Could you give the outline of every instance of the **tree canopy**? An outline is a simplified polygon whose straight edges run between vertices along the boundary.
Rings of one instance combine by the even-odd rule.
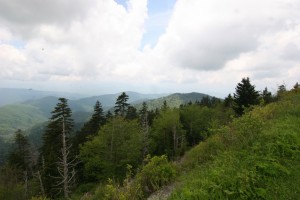
[[[248,76],[247,78],[243,78],[241,82],[237,84],[234,95],[234,102],[235,104],[234,109],[237,115],[240,116],[244,113],[244,109],[247,108],[248,108],[252,105],[256,105],[259,104],[259,92],[255,90],[255,86],[250,83],[250,80]]]
[[[123,117],[125,117],[127,113],[128,109],[128,106],[131,104],[127,103],[127,102],[129,98],[129,97],[125,92],[121,92],[123,93],[117,98],[115,105],[115,115],[119,115]]]

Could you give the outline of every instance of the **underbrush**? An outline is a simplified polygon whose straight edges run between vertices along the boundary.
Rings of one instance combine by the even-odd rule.
[[[180,177],[176,188],[171,195],[170,200],[180,199],[182,200],[187,199],[298,199],[300,195],[300,127],[300,98],[299,93],[289,93],[280,102],[271,104],[265,107],[258,107],[246,114],[242,117],[234,120],[231,124],[216,131],[213,136],[188,152],[182,160],[181,169],[184,173]]]

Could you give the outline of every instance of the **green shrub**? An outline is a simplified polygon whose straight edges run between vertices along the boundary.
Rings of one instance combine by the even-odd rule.
[[[148,157],[148,162],[137,175],[137,179],[140,184],[143,188],[142,188],[145,193],[148,194],[153,192],[168,184],[174,179],[176,175],[176,171],[173,165],[168,161],[167,156],[163,155],[164,156],[155,156],[150,159]]]

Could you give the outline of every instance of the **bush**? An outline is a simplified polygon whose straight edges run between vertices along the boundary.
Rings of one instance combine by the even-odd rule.
[[[153,192],[168,184],[174,179],[176,175],[176,171],[173,165],[169,162],[168,161],[167,156],[163,155],[164,156],[154,156],[151,160],[148,156],[148,162],[137,175],[137,180],[140,184],[142,187],[144,193],[148,194]]]

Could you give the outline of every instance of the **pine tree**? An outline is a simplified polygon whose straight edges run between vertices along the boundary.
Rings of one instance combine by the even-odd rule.
[[[278,86],[277,95],[277,99],[281,98],[287,91],[285,84],[281,84],[283,85]]]
[[[23,171],[25,171],[29,169],[29,165],[30,159],[29,160],[30,154],[30,146],[27,137],[23,134],[22,130],[18,129],[16,132],[16,134],[14,140],[14,148],[12,152],[9,155],[8,161],[11,166],[14,166],[19,169]]]
[[[272,102],[273,100],[272,93],[268,91],[267,87],[266,86],[262,93],[262,98],[265,104],[268,104]]]
[[[141,110],[139,110],[139,116],[140,122],[142,129],[142,134],[143,136],[142,141],[143,145],[142,150],[142,155],[143,159],[141,160],[144,160],[149,152],[149,131],[150,133],[149,118],[148,107],[146,103],[147,102],[143,102]]]
[[[127,102],[129,98],[129,97],[124,91],[117,99],[115,105],[115,115],[119,115],[120,116],[125,117],[127,113],[129,104]]]
[[[250,83],[249,77],[245,78],[243,78],[241,82],[237,84],[236,91],[234,94],[234,102],[235,104],[234,109],[237,115],[240,116],[244,113],[244,108],[247,108],[251,106],[251,105],[255,105],[259,104],[259,92],[255,90],[255,86]]]
[[[132,106],[128,106],[127,112],[126,115],[126,119],[131,120],[139,118],[138,117],[137,109],[136,108]]]
[[[106,115],[105,116],[105,120],[106,122],[110,120],[113,116],[114,115],[110,112],[112,111],[107,111]]]
[[[82,145],[87,141],[97,134],[102,126],[105,124],[105,120],[106,120],[104,116],[102,107],[101,102],[97,101],[94,107],[94,111],[92,116],[90,120],[86,123],[84,125],[81,129],[81,130],[77,132],[76,136],[74,138],[74,143],[73,141],[74,147],[74,151],[76,155],[79,155],[80,147]],[[83,168],[83,164],[81,161],[76,167],[77,176],[77,180],[81,182],[84,182]]]
[[[232,108],[233,106],[234,99],[233,99],[231,94],[229,94],[224,100],[224,106],[228,108]]]
[[[163,104],[161,108],[162,111],[166,111],[169,107],[168,107],[166,99],[165,101],[164,99]]]
[[[97,134],[101,126],[105,124],[105,119],[102,106],[100,102],[98,101],[97,101],[94,107],[94,111],[92,116],[90,120],[86,123],[84,125],[81,129],[77,134],[75,138],[75,142],[76,144],[75,146],[79,147],[80,144],[82,144],[88,140],[86,139],[90,136],[93,136]],[[78,152],[80,151],[75,151]]]
[[[63,193],[64,197],[67,198],[69,197],[71,183],[74,177],[74,170],[70,170],[74,168],[69,150],[71,146],[67,143],[73,128],[73,121],[71,117],[72,112],[67,103],[67,99],[63,98],[59,98],[59,101],[53,111],[51,116],[50,121],[43,136],[43,145],[41,149],[41,160],[43,168],[43,180],[45,189],[47,194],[53,196]]]

